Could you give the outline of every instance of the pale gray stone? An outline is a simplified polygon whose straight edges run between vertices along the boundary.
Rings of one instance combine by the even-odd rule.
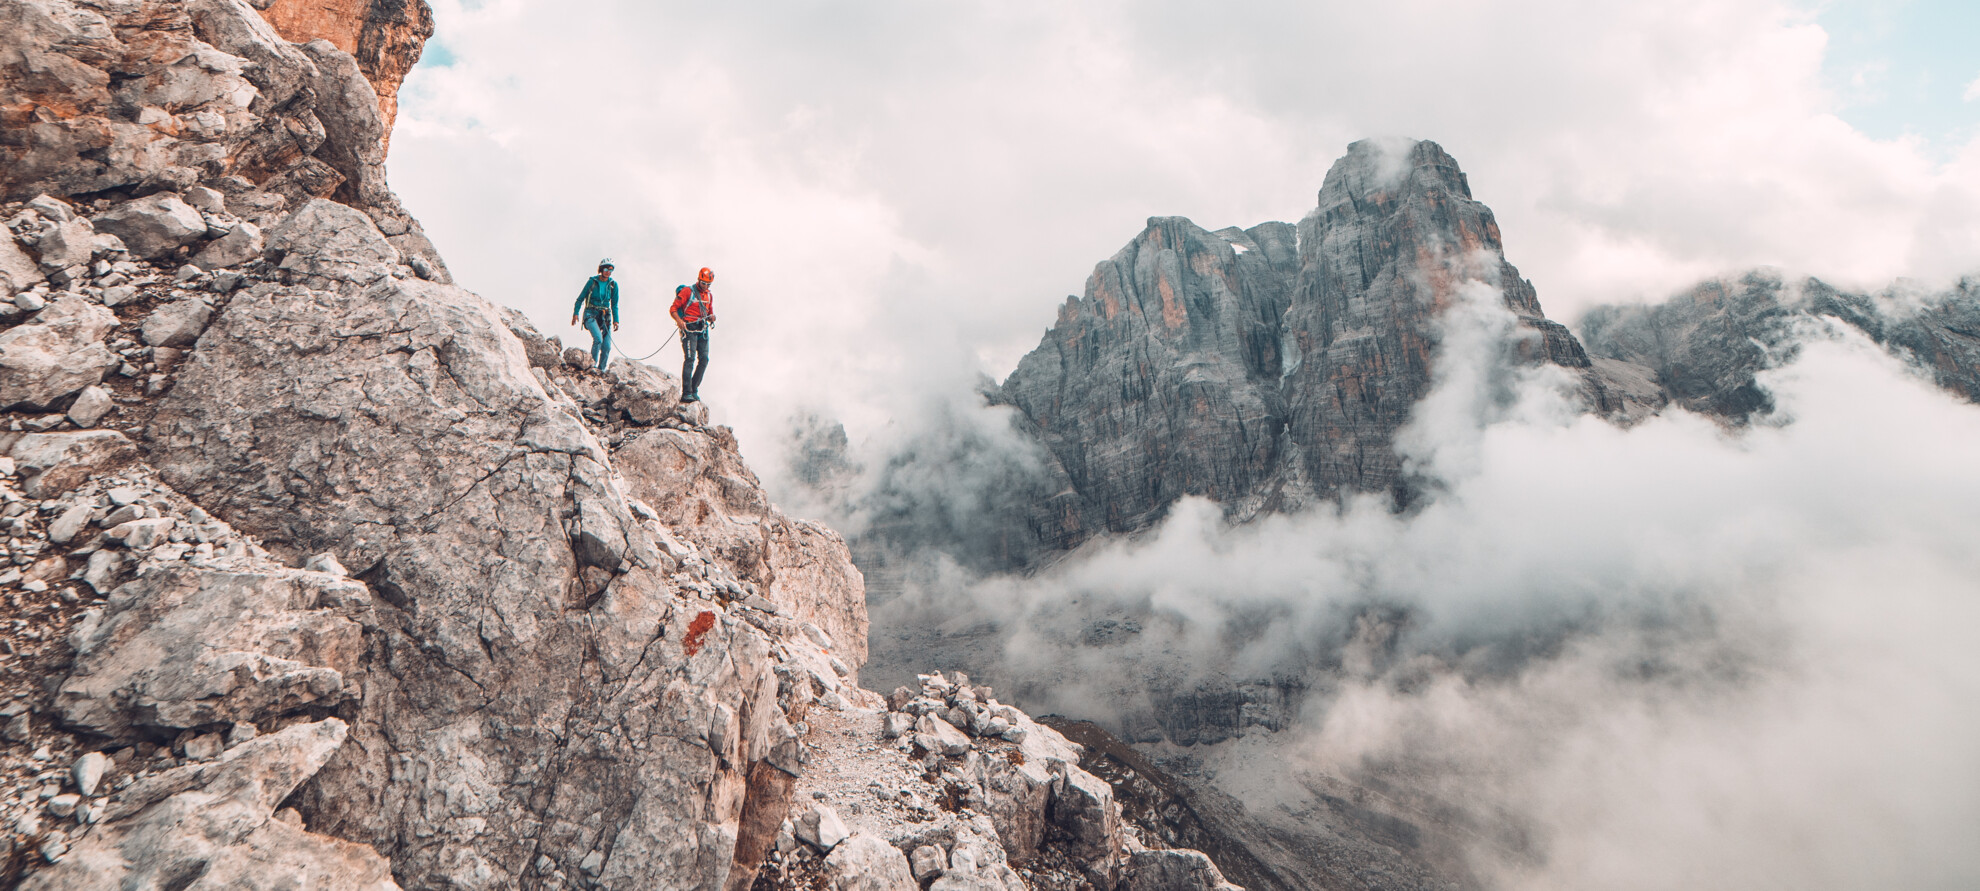
[[[39,293],[31,292],[23,292],[14,297],[13,302],[14,306],[23,312],[31,313],[38,312],[47,305],[46,301]]]
[[[17,293],[28,290],[41,281],[43,277],[36,263],[15,242],[10,233],[0,229],[0,299],[8,298]]]
[[[922,845],[914,850],[910,858],[910,867],[913,878],[919,881],[928,881],[942,874],[948,867],[946,850],[936,845]]]
[[[154,346],[181,348],[193,346],[210,321],[213,310],[211,306],[197,297],[187,297],[160,306],[148,315],[142,326],[140,336],[144,343]]]
[[[300,274],[361,283],[387,276],[400,262],[400,256],[368,216],[356,209],[330,200],[318,198],[307,202],[268,233],[268,247],[272,255],[281,257],[279,268]]]
[[[225,234],[206,245],[193,259],[202,269],[215,270],[238,265],[260,257],[265,249],[265,241],[259,227],[252,223],[243,221],[235,225]]]
[[[305,561],[303,568],[310,571],[321,572],[341,577],[347,577],[350,573],[337,559],[332,552],[324,552],[312,556]]]
[[[90,220],[78,217],[54,226],[44,233],[36,243],[40,268],[47,273],[88,265],[94,254],[94,240],[97,233]]]
[[[972,744],[967,736],[948,722],[932,714],[920,716],[916,724],[917,736],[916,742],[923,748],[946,756],[961,756],[969,751]]]
[[[112,595],[100,619],[74,632],[74,668],[58,689],[55,705],[69,724],[122,740],[138,721],[151,726],[187,728],[217,723],[252,722],[312,704],[335,705],[350,693],[345,678],[359,666],[364,628],[374,623],[370,596],[360,584],[315,573],[282,570],[265,572],[212,572],[186,566],[147,572]],[[136,524],[171,522],[165,517]]]
[[[82,503],[71,506],[63,511],[56,519],[49,524],[47,532],[50,541],[59,544],[66,544],[88,525],[93,509],[90,504]]]
[[[43,409],[87,386],[98,383],[120,361],[100,341],[118,323],[114,314],[76,294],[63,294],[31,321],[0,333],[0,407]]]
[[[198,876],[197,889],[296,887],[320,891],[397,891],[388,863],[367,847],[308,833],[287,822],[270,818],[270,813],[295,787],[315,774],[345,740],[347,727],[335,718],[300,724],[231,749],[213,759],[191,763],[139,781],[107,800],[92,831],[82,837],[58,864],[28,875],[21,891],[93,891],[97,889],[181,887],[185,876]],[[287,887],[269,884],[274,877],[295,883]]]
[[[53,222],[62,223],[75,219],[76,215],[71,207],[65,202],[47,194],[41,194],[28,202],[27,206]]]
[[[166,517],[133,520],[119,524],[106,532],[104,537],[112,541],[120,542],[132,550],[148,550],[165,542],[176,522],[173,518]]]
[[[111,759],[101,752],[88,752],[78,758],[71,770],[72,779],[80,793],[85,796],[91,796],[95,794],[98,785],[111,764]]]
[[[1207,855],[1193,850],[1151,850],[1136,853],[1128,857],[1122,870],[1120,891],[1243,891],[1240,887],[1228,882]]]
[[[90,386],[83,389],[67,412],[67,416],[77,427],[84,428],[94,427],[116,406],[109,393],[100,386]]]
[[[883,838],[862,832],[851,836],[835,846],[825,860],[823,873],[827,887],[836,891],[919,891],[920,887],[904,855]]]
[[[799,816],[794,822],[794,831],[798,840],[824,853],[829,853],[848,836],[849,832],[843,821],[832,808],[823,804],[816,804]]]
[[[22,490],[34,498],[51,498],[67,492],[90,477],[118,469],[139,458],[137,449],[122,433],[114,431],[69,432],[28,434],[15,443],[10,453],[22,478]]]
[[[207,227],[200,213],[173,193],[159,193],[154,195],[126,202],[95,218],[96,227],[121,239],[131,255],[149,259],[164,256],[184,245],[203,237]]]

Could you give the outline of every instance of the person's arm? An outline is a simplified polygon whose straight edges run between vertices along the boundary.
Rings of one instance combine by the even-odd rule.
[[[669,314],[670,318],[675,322],[678,330],[684,332],[685,326],[685,322],[681,315],[681,311],[684,301],[684,297],[677,292],[674,302],[670,305]]]
[[[574,327],[578,323],[582,307],[589,293],[593,283],[591,279],[587,279],[586,283],[581,289],[573,308],[573,313],[571,323]]]

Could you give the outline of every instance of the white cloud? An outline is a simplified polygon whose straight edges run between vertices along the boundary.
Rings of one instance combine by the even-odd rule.
[[[1550,312],[1567,320],[1592,302],[1660,296],[1704,276],[1768,264],[1863,284],[1980,267],[1980,150],[1943,165],[1919,143],[1871,141],[1838,119],[1819,81],[1825,34],[1774,0],[1609,4],[1530,0],[1507,4],[1258,2],[1237,18],[1178,3],[838,4],[587,4],[581,14],[545,0],[439,1],[435,14],[453,64],[417,70],[408,81],[391,163],[394,181],[467,285],[525,309],[553,331],[573,336],[564,307],[598,255],[618,257],[631,311],[623,346],[642,355],[667,334],[657,302],[702,264],[717,268],[724,322],[713,343],[712,407],[760,443],[795,403],[817,404],[872,436],[926,388],[964,386],[979,368],[1001,375],[1051,321],[1055,305],[1153,215],[1184,214],[1211,228],[1302,216],[1333,159],[1356,137],[1402,135],[1440,140],[1465,165],[1475,192],[1498,212],[1511,259],[1535,281]]]
[[[1980,101],[1980,78],[1977,78],[1967,86],[1963,95],[1963,100],[1969,102]]]
[[[1792,423],[1729,434],[1707,419],[1676,412],[1626,430],[1561,409],[1551,370],[1529,377],[1512,405],[1494,403],[1492,331],[1508,322],[1476,307],[1453,313],[1436,388],[1401,439],[1421,469],[1442,477],[1449,489],[1418,512],[1400,517],[1376,501],[1229,528],[1214,504],[1184,501],[1151,536],[1091,548],[1031,579],[946,579],[904,595],[957,629],[991,617],[1015,627],[1003,656],[981,672],[1033,710],[1107,716],[1134,704],[1155,678],[1187,690],[1194,678],[1307,675],[1312,695],[1299,726],[1188,753],[1265,820],[1297,823],[1346,779],[1375,777],[1404,814],[1463,812],[1491,831],[1461,830],[1472,866],[1499,888],[1966,887],[1980,876],[1980,855],[1965,837],[1980,815],[1980,716],[1969,707],[1980,673],[1972,630],[1980,619],[1980,469],[1949,444],[1980,437],[1980,408],[1957,401],[1855,334],[1818,333],[1796,362],[1763,377]],[[1389,654],[1345,640],[1369,605],[1408,609]],[[1097,648],[1080,640],[1096,616],[1134,620],[1141,633]],[[1527,845],[1509,851],[1492,840],[1515,835]],[[984,611],[954,613],[958,598]]]

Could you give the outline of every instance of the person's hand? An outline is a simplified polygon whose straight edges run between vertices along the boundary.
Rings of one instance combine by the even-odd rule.
[[[575,327],[578,323],[578,316],[574,315],[571,320],[570,324]]]
[[[619,322],[614,322],[611,329],[615,332],[619,330],[620,326]]]

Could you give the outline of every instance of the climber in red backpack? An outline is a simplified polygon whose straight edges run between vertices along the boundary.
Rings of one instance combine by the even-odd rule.
[[[713,271],[704,267],[699,271],[698,280],[693,286],[683,285],[677,288],[676,296],[669,313],[679,329],[684,355],[682,378],[683,402],[698,402],[698,389],[706,369],[708,360],[708,331],[715,320],[712,295]]]

